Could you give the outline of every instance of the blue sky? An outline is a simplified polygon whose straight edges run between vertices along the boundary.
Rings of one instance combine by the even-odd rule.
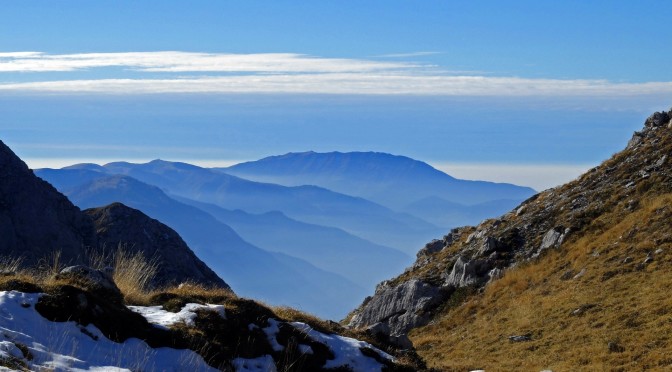
[[[144,160],[160,158],[210,164],[223,164],[291,151],[372,150],[412,156],[459,176],[527,184],[540,189],[568,180],[619,150],[650,112],[672,106],[671,31],[668,20],[672,3],[657,1],[505,1],[236,1],[109,1],[3,1],[0,29],[0,137],[32,166],[59,165],[77,161]]]

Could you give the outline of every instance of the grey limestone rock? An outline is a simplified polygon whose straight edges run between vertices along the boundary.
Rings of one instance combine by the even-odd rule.
[[[445,298],[440,288],[416,279],[412,279],[395,287],[379,286],[375,294],[350,321],[349,326],[355,328],[369,328],[372,333],[382,335],[403,347],[410,347],[411,345],[406,335],[410,329],[426,324],[430,318],[428,313]]]
[[[537,252],[532,257],[537,257],[544,251],[550,248],[556,248],[560,246],[569,232],[569,228],[565,229],[562,227],[556,227],[547,231],[547,233],[543,236],[541,244]]]
[[[488,273],[491,266],[488,260],[476,259],[468,259],[461,255],[455,262],[450,272],[446,276],[444,284],[446,286],[452,286],[458,288],[485,282],[488,278]]]

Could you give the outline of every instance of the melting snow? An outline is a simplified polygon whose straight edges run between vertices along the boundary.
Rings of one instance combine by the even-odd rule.
[[[205,363],[201,356],[190,350],[180,350],[168,348],[151,348],[142,340],[131,338],[122,343],[117,343],[107,339],[93,324],[84,327],[74,322],[52,322],[42,317],[34,308],[41,294],[28,294],[15,291],[0,291],[0,357],[14,356],[22,361],[32,370],[77,371],[186,371],[217,371]],[[17,345],[24,345],[32,356],[32,359],[25,357]]]
[[[279,352],[283,351],[284,347],[277,340],[277,335],[279,332],[279,323],[276,319],[269,318],[268,320],[269,326],[263,329],[267,336],[269,343],[274,351]]]
[[[277,372],[274,361],[271,355],[265,355],[254,359],[250,359],[238,358],[234,359],[232,363],[236,371],[237,372],[249,371],[252,372]]]
[[[197,316],[196,312],[199,310],[206,310],[215,311],[224,319],[226,319],[224,305],[213,305],[209,304],[205,305],[190,303],[184,306],[179,312],[175,313],[164,310],[162,306],[150,306],[146,307],[142,306],[128,306],[129,309],[145,317],[149,323],[153,324],[157,327],[166,329],[172,325],[178,323],[183,322],[188,326],[194,326],[194,320]]]
[[[347,337],[341,336],[335,334],[329,335],[316,331],[310,326],[304,323],[298,322],[292,322],[291,325],[303,332],[312,339],[328,346],[336,358],[327,361],[323,368],[335,368],[344,366],[348,366],[357,371],[381,371],[384,366],[374,359],[364,355],[360,349],[365,348],[372,349],[382,357],[394,362],[394,358],[388,354],[378,349],[366,342]]]

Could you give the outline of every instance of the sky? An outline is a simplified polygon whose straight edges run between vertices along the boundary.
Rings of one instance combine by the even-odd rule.
[[[226,165],[288,152],[309,151],[378,151],[409,156],[429,163],[457,177],[517,183],[541,190],[569,180],[621,150],[650,113],[672,107],[671,28],[668,21],[672,3],[661,1],[401,1],[397,0],[373,1],[114,1],[3,1],[0,24],[0,138],[33,168],[62,166],[82,162],[177,160],[204,165]]]

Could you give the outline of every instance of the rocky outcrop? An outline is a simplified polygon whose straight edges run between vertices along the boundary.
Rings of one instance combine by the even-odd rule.
[[[119,246],[129,253],[142,252],[145,258],[155,260],[158,265],[157,275],[153,279],[149,286],[162,287],[188,282],[228,288],[227,284],[204,263],[200,260],[174,230],[162,223],[149,217],[140,211],[126,206],[120,203],[114,203],[104,207],[88,209],[83,212],[94,221],[99,246],[107,250],[116,250]]]
[[[82,252],[85,247],[95,246],[96,238],[91,220],[87,217],[64,196],[48,183],[38,178],[5,144],[0,141],[0,256],[23,257],[25,264],[34,265],[44,259],[48,261],[55,251],[60,251],[62,262],[71,263],[81,262],[83,258]]]
[[[392,288],[385,283],[379,285],[374,296],[364,304],[360,311],[351,318],[348,326],[357,328],[366,327],[374,334],[402,347],[409,348],[413,346],[406,335],[410,329],[426,324],[430,317],[430,310],[443,300],[446,294],[442,289],[419,280],[410,280]]]
[[[454,229],[442,240],[435,240],[425,246],[418,254],[416,262],[398,277],[385,282],[385,290],[380,290],[353,312],[351,327],[368,328],[404,340],[404,333],[415,326],[425,324],[432,319],[420,317],[402,327],[396,326],[397,318],[382,316],[392,314],[389,309],[394,308],[394,314],[413,314],[419,305],[413,301],[401,301],[396,298],[416,287],[418,283],[431,283],[437,298],[423,298],[423,311],[430,313],[446,302],[446,288],[481,287],[503,276],[507,270],[531,260],[538,260],[550,251],[560,249],[568,242],[572,242],[591,228],[609,228],[598,218],[608,210],[621,209],[631,212],[641,207],[638,201],[642,194],[654,190],[657,195],[672,193],[672,172],[669,166],[669,159],[672,149],[672,111],[655,113],[648,118],[642,130],[635,132],[626,149],[601,165],[590,170],[576,180],[562,186],[547,190],[532,197],[510,212],[498,218],[484,221],[476,227],[463,227]],[[579,274],[566,273],[567,279],[580,277],[586,273],[583,269]],[[639,266],[639,270],[654,259],[648,257]],[[424,291],[430,297],[432,291]]]

